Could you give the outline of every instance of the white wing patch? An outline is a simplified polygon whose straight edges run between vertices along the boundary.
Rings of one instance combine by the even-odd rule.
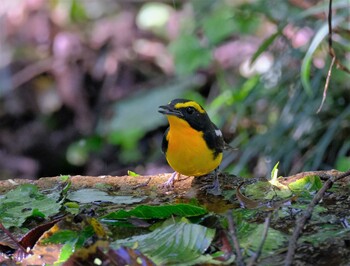
[[[215,131],[216,136],[221,137],[223,136],[221,130],[217,129]]]

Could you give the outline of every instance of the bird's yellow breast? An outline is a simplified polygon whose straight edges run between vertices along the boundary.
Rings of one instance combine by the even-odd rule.
[[[214,151],[209,149],[203,137],[203,132],[194,129],[184,120],[174,116],[168,116],[170,127],[170,129],[166,137],[168,142],[168,145],[166,153],[166,158],[169,164],[173,169],[181,174],[189,176],[199,176],[207,174],[216,169],[222,161],[222,153],[214,157]]]

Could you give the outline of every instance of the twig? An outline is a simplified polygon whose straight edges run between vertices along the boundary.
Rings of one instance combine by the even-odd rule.
[[[235,222],[234,224],[233,216],[232,212],[228,212],[227,216],[229,232],[229,237],[230,237],[233,244],[234,248],[236,252],[236,264],[239,266],[245,266],[239,243],[237,236]]]
[[[270,225],[271,217],[272,213],[270,212],[266,218],[265,217],[264,230],[262,236],[262,238],[259,246],[257,250],[253,256],[252,256],[250,261],[248,264],[248,266],[252,266],[255,265],[262,252],[262,249],[265,243],[267,236],[268,230]]]
[[[316,113],[319,113],[321,110],[324,104],[326,97],[328,89],[330,79],[332,71],[333,66],[336,60],[336,56],[332,46],[332,0],[329,1],[328,21],[328,35],[329,53],[332,58],[331,64],[328,71],[326,81],[324,88],[322,100],[320,105]]]
[[[319,113],[321,110],[324,104],[326,97],[328,89],[330,79],[333,67],[336,60],[336,59],[335,55],[332,59],[327,75],[326,82],[324,88],[322,100],[320,105],[316,113]]]
[[[15,243],[18,248],[26,254],[32,254],[26,250],[17,240],[11,233],[9,230],[4,227],[2,223],[0,223],[0,230],[1,230]]]
[[[316,206],[323,197],[325,193],[333,184],[335,182],[350,175],[350,170],[346,172],[345,171],[342,175],[336,176],[332,176],[326,181],[322,187],[314,197],[301,217],[298,218],[293,234],[289,242],[288,251],[285,259],[284,266],[288,266],[292,265],[293,259],[297,245],[297,242],[300,235],[307,221],[311,218],[314,207]]]
[[[329,0],[328,18],[328,31],[329,29],[328,37],[329,51],[331,54],[331,55],[335,57],[331,52],[334,52],[332,48],[332,0]]]
[[[335,52],[333,48],[333,40],[332,36],[333,32],[332,25],[332,0],[329,1],[328,20],[328,28],[329,30],[328,39],[329,53],[333,59],[334,59],[337,66],[337,68],[338,68],[349,74],[350,74],[350,69],[343,65],[337,58]]]
[[[336,62],[337,69],[338,68],[350,74],[350,70],[339,61],[333,48],[333,40],[332,36],[333,32],[332,25],[332,0],[329,1],[328,20],[328,44],[329,54],[332,58],[332,60],[328,71],[326,80],[324,88],[322,100],[320,105],[316,113],[320,112],[324,104],[326,97],[329,85],[329,83],[332,72],[333,67]]]
[[[149,183],[151,180],[151,178],[147,178],[149,179],[143,183],[137,185],[132,188],[135,189],[142,187],[146,187]]]

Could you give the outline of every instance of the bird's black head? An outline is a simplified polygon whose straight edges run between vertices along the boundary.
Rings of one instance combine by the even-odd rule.
[[[159,112],[165,115],[170,116],[175,116],[188,122],[191,126],[193,128],[201,131],[208,126],[211,122],[206,112],[202,106],[194,101],[185,99],[174,99],[168,104],[163,106],[159,106]]]

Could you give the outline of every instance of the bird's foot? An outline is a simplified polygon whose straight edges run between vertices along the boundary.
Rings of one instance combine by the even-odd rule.
[[[171,176],[167,181],[160,185],[160,187],[168,190],[172,190],[174,187],[174,182],[179,178],[180,174],[178,172],[174,172]]]
[[[214,176],[214,180],[212,184],[210,185],[206,185],[200,188],[200,190],[205,191],[209,194],[216,195],[214,196],[220,195],[222,194],[222,190],[221,190],[219,181],[218,176],[219,175],[215,172]]]

